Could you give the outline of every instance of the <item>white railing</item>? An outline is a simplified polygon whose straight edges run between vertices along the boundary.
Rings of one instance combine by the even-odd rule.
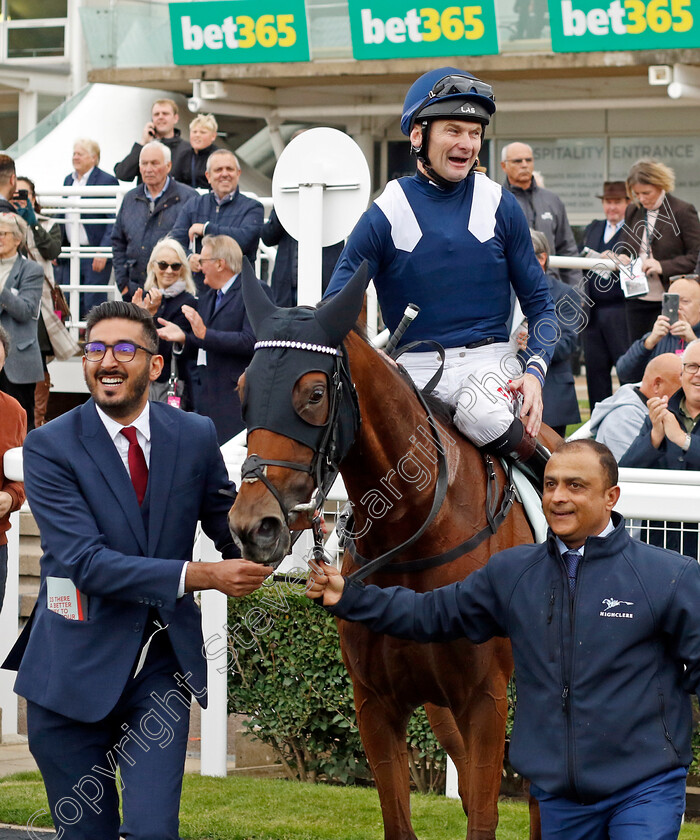
[[[62,187],[40,191],[38,196],[43,214],[66,226],[69,242],[79,243],[81,225],[100,224],[114,224],[124,195],[133,188],[133,184],[121,184],[117,186],[98,186]],[[90,284],[80,284],[80,260],[101,257],[112,260],[112,246],[69,245],[62,248],[58,259],[60,263],[68,262],[70,268],[69,283],[60,283],[69,304],[71,315],[67,325],[77,340],[79,328],[85,325],[80,319],[80,300],[82,293],[106,293],[109,299],[120,299],[121,295],[112,272],[108,285]],[[261,244],[256,262],[256,272],[260,271],[261,261],[266,260],[270,263],[270,273],[274,264],[276,249]],[[268,197],[260,198],[249,191],[244,195],[260,200],[268,215],[272,206],[272,199]]]
[[[634,520],[651,519],[697,525],[700,521],[700,472],[632,469],[620,469],[621,496],[616,509],[627,518],[629,529],[635,528]],[[201,774],[216,776],[226,776],[227,742],[227,673],[211,658],[208,662],[208,709],[202,711]],[[10,532],[8,582],[4,606],[0,616],[0,639],[7,640],[16,638],[18,623],[19,527],[17,514],[13,514],[13,527]],[[220,592],[201,592],[203,631],[206,640],[227,627],[227,599]],[[3,735],[16,734],[17,720],[17,701],[13,692],[14,674],[0,670],[0,704],[2,708]],[[240,482],[240,466],[246,455],[244,431],[221,448],[232,480]],[[209,539],[202,533],[196,543],[193,559],[209,563],[222,559]],[[303,569],[310,545],[309,541],[299,540],[292,555],[279,570]],[[21,449],[6,452],[4,463],[5,475],[14,480],[22,480]],[[338,510],[348,498],[341,481],[337,481],[328,499]],[[332,557],[337,547],[337,537],[334,530],[325,546]],[[448,773],[448,796],[456,791],[453,773]],[[4,657],[7,651],[2,649],[0,656]]]

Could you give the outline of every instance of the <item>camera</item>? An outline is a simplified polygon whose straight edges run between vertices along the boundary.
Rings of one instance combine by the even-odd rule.
[[[202,98],[193,96],[187,99],[187,107],[190,112],[195,113],[199,111],[202,106]]]
[[[29,194],[27,189],[23,189],[16,192],[13,197],[14,200],[25,201],[29,201]]]

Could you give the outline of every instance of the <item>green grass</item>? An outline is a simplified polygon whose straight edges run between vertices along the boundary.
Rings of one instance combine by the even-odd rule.
[[[188,840],[380,840],[383,836],[381,818],[376,791],[370,788],[350,788],[241,777],[218,779],[189,775],[185,777],[181,813],[181,835]],[[459,802],[439,796],[414,794],[411,799],[413,825],[420,840],[456,840],[465,836],[465,820]],[[34,771],[0,779],[0,822],[26,825],[32,814],[48,807],[40,775]],[[527,805],[521,801],[501,800],[498,840],[524,840],[528,835]],[[684,825],[680,835],[681,840],[700,840],[700,823]],[[45,814],[33,822],[35,826],[51,826]]]

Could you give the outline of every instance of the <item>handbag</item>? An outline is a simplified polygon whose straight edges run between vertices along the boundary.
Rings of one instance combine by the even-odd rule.
[[[51,289],[51,297],[54,311],[60,314],[60,320],[70,320],[71,316],[70,308],[63,292],[60,286],[46,277],[46,281]]]
[[[45,277],[42,293],[40,309],[46,330],[55,358],[62,361],[80,353],[80,346],[75,340],[56,313],[53,296],[51,292],[53,284]]]

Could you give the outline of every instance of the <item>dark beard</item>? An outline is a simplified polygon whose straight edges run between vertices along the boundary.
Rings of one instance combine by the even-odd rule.
[[[149,368],[147,366],[144,371],[136,376],[130,375],[125,381],[128,385],[128,392],[119,402],[107,399],[102,399],[97,393],[97,375],[89,380],[87,384],[94,401],[108,416],[117,421],[130,416],[140,404],[144,393],[148,391],[150,384]],[[102,372],[98,371],[98,375]]]

